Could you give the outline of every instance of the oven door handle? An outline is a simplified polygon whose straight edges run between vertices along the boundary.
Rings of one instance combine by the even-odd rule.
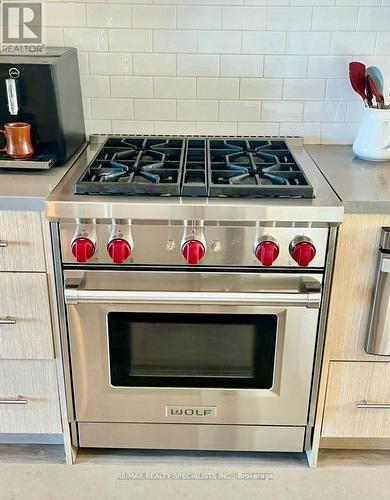
[[[261,292],[257,293],[233,292],[206,292],[160,291],[137,291],[84,289],[81,285],[66,284],[64,293],[66,305],[85,304],[109,303],[114,304],[177,304],[200,305],[246,305],[288,307],[294,307],[319,308],[321,301],[321,284],[315,280],[302,280],[300,289],[296,292]]]

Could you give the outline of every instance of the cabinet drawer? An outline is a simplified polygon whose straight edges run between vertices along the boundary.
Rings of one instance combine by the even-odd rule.
[[[0,359],[50,359],[54,358],[49,299],[46,274],[20,273],[0,273]]]
[[[0,433],[62,433],[57,385],[55,361],[20,361],[0,360]],[[19,397],[19,402],[15,400]]]
[[[390,438],[390,363],[372,362],[332,362],[330,366],[322,433],[322,437],[375,438]]]
[[[0,211],[0,271],[46,271],[44,251],[43,238],[40,215],[38,212],[6,211]]]

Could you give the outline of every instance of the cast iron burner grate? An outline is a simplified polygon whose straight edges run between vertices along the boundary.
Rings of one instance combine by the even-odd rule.
[[[183,164],[185,141],[180,138],[166,138],[130,137],[123,138],[119,137],[107,139],[81,178],[76,184],[76,194],[98,194],[180,196],[181,179]]]
[[[294,158],[285,141],[277,140],[242,138],[233,139],[215,138],[197,138],[111,137],[106,140],[76,185],[76,194],[101,194],[200,197],[246,197],[250,198],[279,197],[313,198],[313,189],[304,173]]]

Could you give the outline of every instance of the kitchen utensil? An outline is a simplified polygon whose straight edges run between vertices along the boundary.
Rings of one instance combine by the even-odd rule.
[[[355,155],[364,160],[377,161],[385,161],[390,160],[390,109],[366,108],[356,137],[353,146],[353,151]]]
[[[5,151],[7,155],[15,159],[27,159],[33,155],[34,151],[31,141],[31,126],[29,123],[21,122],[12,122],[4,125],[4,130],[0,130],[0,132],[4,134],[7,143],[5,148],[1,148],[0,151]]]
[[[353,88],[362,98],[366,106],[369,105],[366,93],[366,69],[365,65],[359,62],[351,62],[349,65],[349,74],[350,82]]]
[[[383,92],[384,80],[382,72],[377,67],[373,66],[366,68],[366,77],[370,77],[376,89],[380,100],[378,103],[380,102],[382,106],[380,107],[384,107],[384,101]]]
[[[377,108],[382,109],[384,108],[384,100],[383,96],[378,90],[375,84],[370,75],[368,75],[367,78],[367,89],[369,89],[367,93],[368,94],[372,94],[375,98],[377,104]]]

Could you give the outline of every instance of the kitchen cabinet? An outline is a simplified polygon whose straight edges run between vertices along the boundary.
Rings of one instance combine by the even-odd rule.
[[[339,230],[326,334],[316,419],[314,430],[313,448],[373,448],[390,449],[390,356],[376,356],[367,354],[364,349],[369,321],[370,309],[375,288],[379,251],[379,244],[382,227],[390,225],[390,214],[379,214],[350,213],[345,215],[344,221]],[[361,400],[369,403],[378,403],[384,407],[374,408],[363,404],[356,406]],[[316,464],[315,452],[312,465]]]
[[[363,438],[390,438],[390,361],[385,363],[373,362],[330,362],[329,379],[326,398],[322,431],[322,437]]]
[[[30,434],[34,433],[53,434],[62,432],[58,394],[55,361],[42,361],[0,360],[0,433],[21,433]]]
[[[0,359],[53,359],[54,355],[48,290],[46,274],[42,273],[13,273],[5,272],[0,274]]]
[[[63,429],[62,423],[64,411],[59,402],[65,400],[61,391],[62,364],[59,358],[60,353],[53,266],[51,252],[49,225],[41,212],[17,211],[0,211],[0,417],[0,430],[2,442],[7,440],[7,435],[19,435],[18,439],[28,443],[31,435],[52,436],[62,437]]]
[[[46,272],[45,254],[42,235],[42,225],[40,213],[36,212],[12,211],[0,211],[0,271],[23,271]]]

